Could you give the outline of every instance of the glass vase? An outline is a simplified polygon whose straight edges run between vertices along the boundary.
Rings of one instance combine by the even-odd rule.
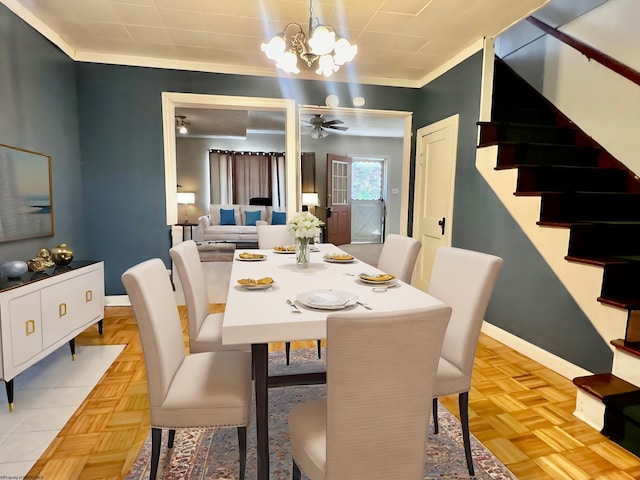
[[[310,250],[309,246],[310,242],[310,238],[303,237],[301,238],[296,238],[295,243],[295,249],[296,261],[298,268],[303,269],[309,268],[309,262]]]

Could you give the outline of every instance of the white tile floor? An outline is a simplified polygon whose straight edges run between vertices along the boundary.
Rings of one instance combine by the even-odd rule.
[[[77,361],[72,361],[69,347],[65,344],[48,356],[19,375],[14,380],[14,411],[9,413],[5,386],[0,386],[0,478],[22,478],[39,458],[99,380],[123,349],[125,345],[93,346],[76,346]]]

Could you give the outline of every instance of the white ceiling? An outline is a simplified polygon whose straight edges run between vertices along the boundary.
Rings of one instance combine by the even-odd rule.
[[[260,50],[260,45],[291,22],[298,23],[308,31],[309,5],[308,0],[0,0],[4,4],[58,46],[74,60],[107,63],[266,76],[278,76],[276,69]],[[421,88],[427,79],[457,56],[476,48],[484,37],[494,37],[545,4],[549,0],[314,0],[314,15],[323,23],[333,25],[338,33],[359,46],[358,54],[349,67],[334,75],[334,80]],[[300,74],[306,78],[319,78],[313,71]]]

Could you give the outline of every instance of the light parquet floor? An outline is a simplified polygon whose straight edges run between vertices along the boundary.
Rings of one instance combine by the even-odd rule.
[[[483,334],[478,346],[470,396],[470,428],[474,435],[498,457],[520,480],[565,479],[631,480],[640,478],[640,460],[573,416],[575,389],[572,382]],[[127,344],[125,349],[29,473],[27,478],[75,480],[102,479],[121,479],[126,475],[149,431],[149,416],[143,355],[134,317],[129,307],[108,307],[105,312],[104,333],[101,337],[93,327],[76,339],[78,345],[103,344]],[[457,396],[440,399],[449,410],[458,415]],[[315,341],[293,342],[292,348],[315,348]],[[222,311],[224,305],[213,305],[211,311]],[[283,349],[285,344],[273,344],[270,349]],[[185,309],[181,307],[181,317],[186,328]]]

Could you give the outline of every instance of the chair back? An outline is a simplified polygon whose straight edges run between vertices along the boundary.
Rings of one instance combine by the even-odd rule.
[[[470,380],[477,343],[484,316],[503,262],[502,258],[484,253],[453,247],[439,247],[436,252],[428,289],[428,293],[452,307],[452,314],[442,347],[442,357],[457,367]]]
[[[185,358],[185,349],[180,319],[171,284],[164,263],[156,258],[141,263],[128,269],[121,277],[131,303],[138,326],[143,349],[148,382],[149,401],[151,408],[159,407],[164,399],[176,372]]]
[[[170,254],[179,276],[183,291],[187,308],[188,320],[188,331],[190,339],[196,338],[203,322],[210,312],[210,308],[207,289],[206,275],[200,259],[196,244],[191,239],[178,244],[170,249]]]
[[[254,197],[249,199],[249,205],[260,206],[272,206],[272,199],[269,197]]]
[[[263,224],[257,225],[258,247],[261,249],[271,249],[277,246],[285,246],[292,245],[294,240],[290,233],[287,230],[287,225],[274,225]]]
[[[379,257],[377,268],[385,272],[393,275],[406,283],[410,283],[418,254],[421,248],[421,242],[411,237],[395,234],[389,234],[386,238]]]
[[[427,431],[433,390],[442,341],[451,312],[450,306],[444,306],[383,313],[334,313],[327,316],[327,395],[326,480],[354,478],[379,479],[423,479]]]

